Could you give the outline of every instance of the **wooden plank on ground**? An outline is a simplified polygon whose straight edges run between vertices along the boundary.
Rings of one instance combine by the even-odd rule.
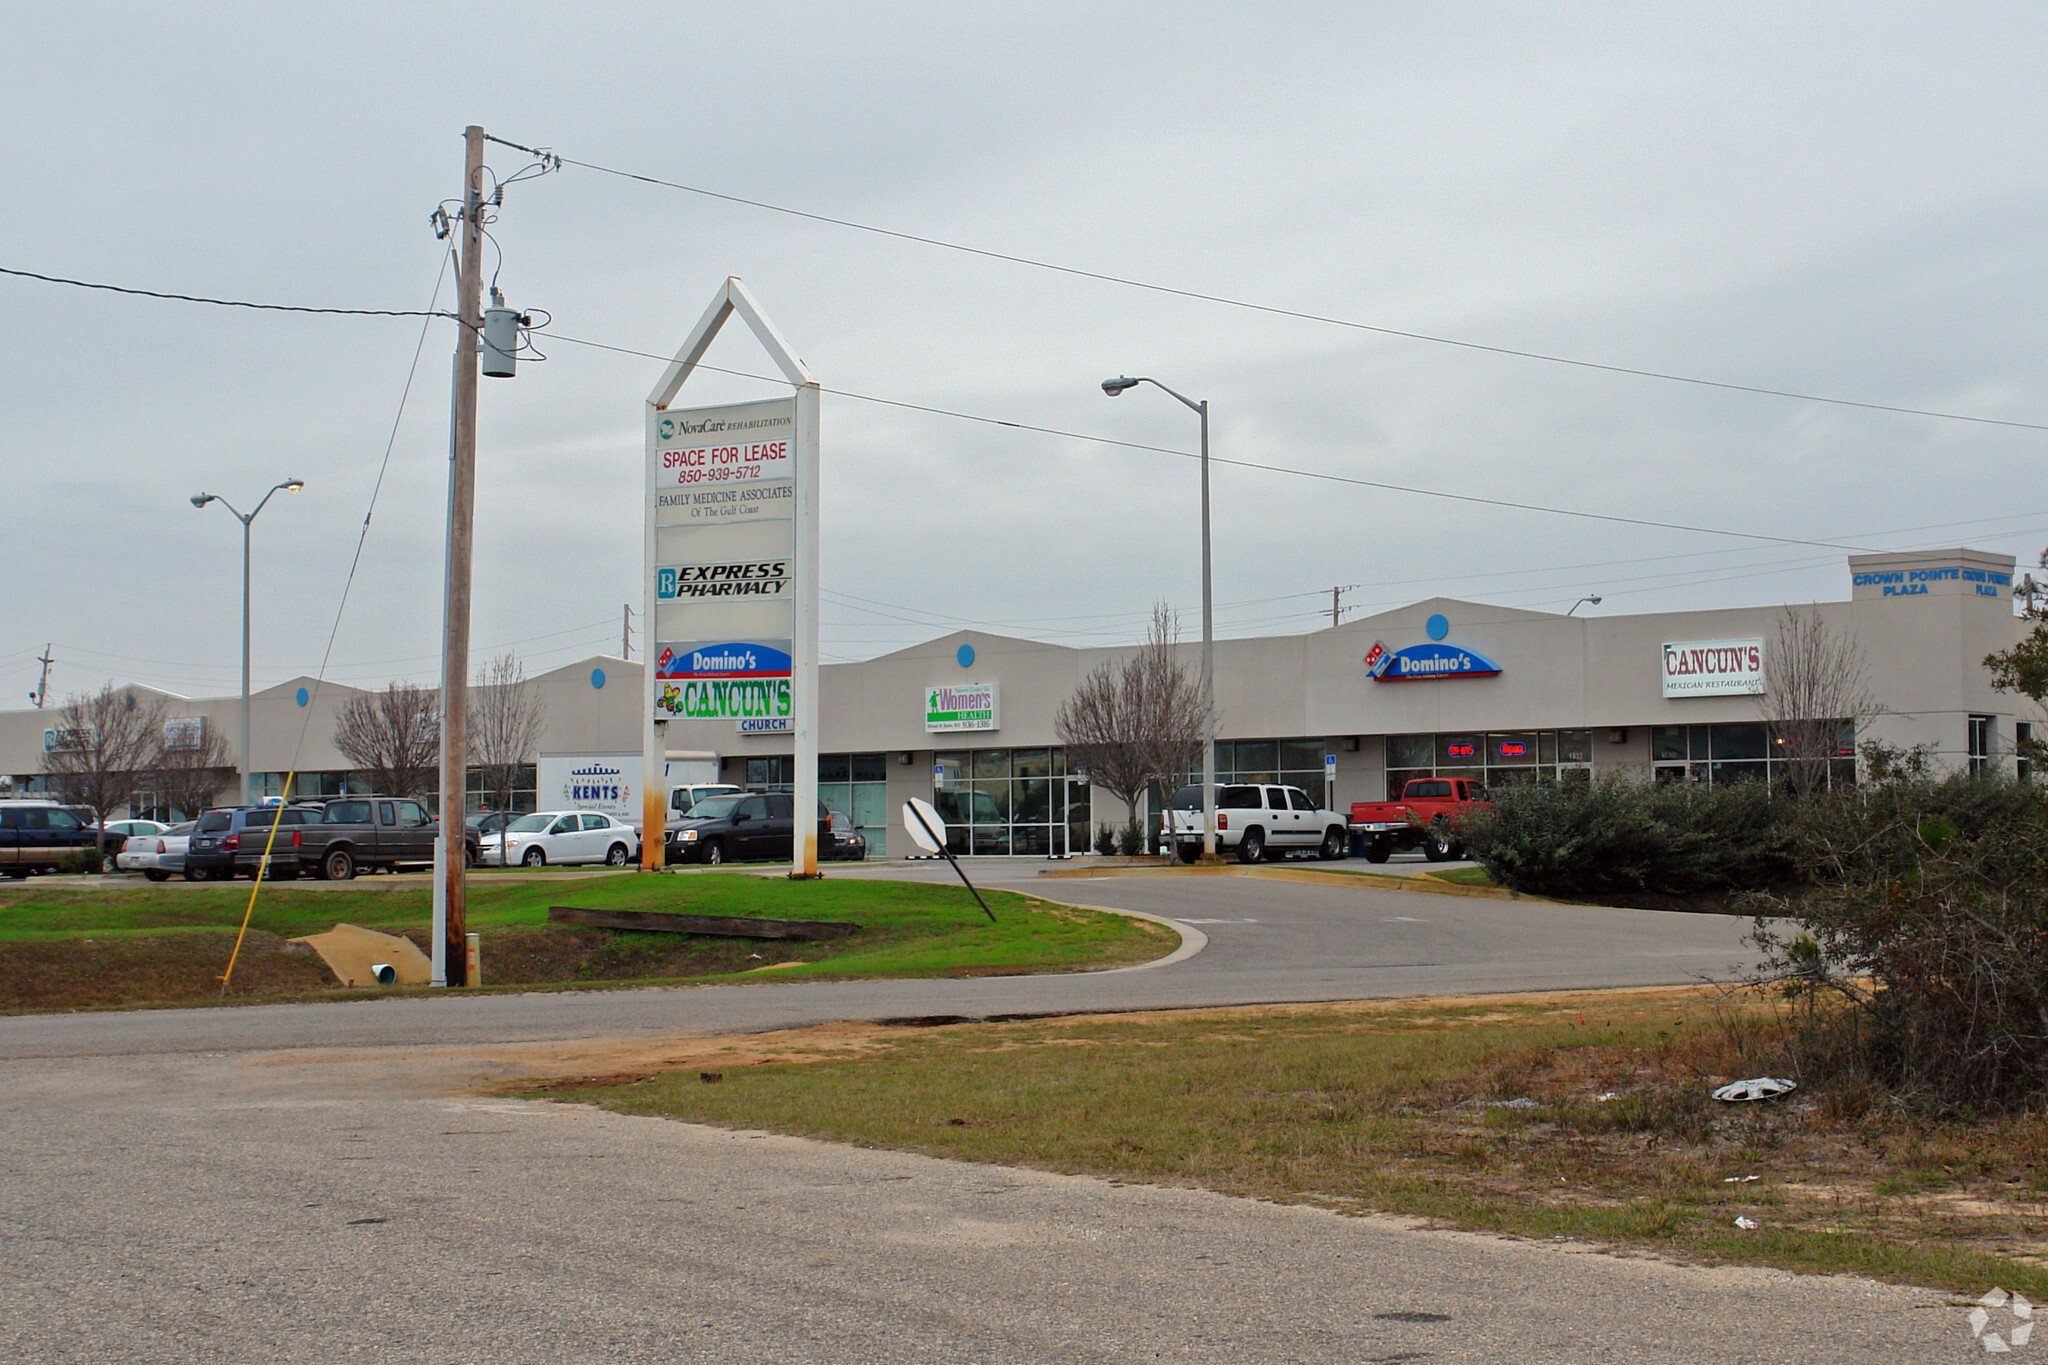
[[[602,928],[771,939],[822,940],[852,936],[861,926],[845,922],[823,922],[744,917],[723,917],[555,906],[548,909],[549,922]]]

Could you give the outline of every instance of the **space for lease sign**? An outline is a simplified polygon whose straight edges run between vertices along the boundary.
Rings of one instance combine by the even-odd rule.
[[[1670,698],[1761,694],[1764,690],[1762,639],[1668,642],[1662,646],[1662,696]]]

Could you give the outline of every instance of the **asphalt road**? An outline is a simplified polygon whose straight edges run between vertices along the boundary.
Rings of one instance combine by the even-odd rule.
[[[1139,1362],[1658,1362],[1959,1361],[1980,1355],[1959,1308],[1931,1292],[1748,1270],[1703,1270],[1216,1196],[937,1160],[477,1095],[474,1082],[647,1049],[729,1046],[694,1036],[858,1017],[966,1015],[1683,981],[1741,960],[1739,921],[1213,878],[1031,882],[1055,898],[1179,915],[1208,940],[1171,965],[1078,977],[412,999],[355,1004],[17,1018],[0,1022],[0,1359],[46,1361],[302,1361]]]
[[[1071,975],[844,983],[786,983],[656,990],[411,998],[339,1004],[0,1018],[0,1058],[219,1051],[300,1046],[390,1046],[751,1031],[850,1019],[966,1017],[1660,984],[1727,978],[1752,957],[1740,943],[1748,922],[1733,917],[1653,913],[1212,876],[1039,878],[1032,863],[974,869],[983,884],[1025,890],[1056,900],[1146,913],[1183,923],[1204,941],[1199,951],[1162,967]],[[896,864],[834,870],[834,875],[950,878],[944,866]]]

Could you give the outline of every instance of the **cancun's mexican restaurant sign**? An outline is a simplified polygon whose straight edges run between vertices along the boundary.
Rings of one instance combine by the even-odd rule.
[[[1744,639],[1664,643],[1662,650],[1662,696],[1672,698],[1761,694],[1764,690],[1762,639]]]

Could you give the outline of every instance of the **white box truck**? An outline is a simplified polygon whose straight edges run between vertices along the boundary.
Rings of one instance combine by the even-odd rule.
[[[641,791],[642,757],[638,752],[610,752],[606,753],[542,754],[538,758],[536,796],[538,810],[573,809],[600,811],[639,829],[642,823]],[[666,758],[664,804],[668,814],[666,824],[673,825],[698,798],[712,790],[740,790],[718,781],[719,759],[714,752],[670,752]]]

